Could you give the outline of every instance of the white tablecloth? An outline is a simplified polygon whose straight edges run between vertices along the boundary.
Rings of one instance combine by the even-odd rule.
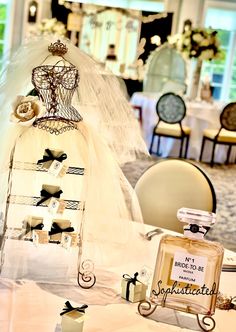
[[[198,160],[199,158],[203,134],[203,130],[207,128],[219,128],[220,126],[219,116],[223,108],[224,104],[219,102],[209,103],[202,101],[186,101],[186,107],[187,109],[186,116],[183,121],[183,124],[189,126],[191,129],[191,133],[188,152],[188,158]],[[156,104],[161,95],[159,94],[153,93],[135,92],[131,98],[131,104],[142,107],[142,120],[143,118],[142,126],[143,136],[149,149],[151,140],[153,129],[157,122],[158,118],[156,112]],[[161,151],[162,157],[173,156],[178,156],[180,142],[171,138],[161,138]],[[225,162],[227,150],[226,146],[217,146],[215,154],[215,162]],[[206,142],[203,157],[203,161],[209,161],[211,157],[211,142]],[[234,162],[235,154],[232,152],[231,161]],[[154,144],[154,152],[156,147]]]
[[[192,331],[197,328],[195,316],[173,311],[169,309],[160,308],[156,311],[155,320],[148,319],[139,315],[137,311],[137,303],[133,304],[126,301],[120,298],[120,284],[121,276],[118,276],[119,281],[117,285],[117,289],[101,286],[99,283],[100,278],[106,279],[108,286],[109,284],[109,271],[106,275],[98,276],[98,283],[91,289],[85,290],[75,286],[37,283],[32,281],[16,282],[0,278],[0,332],[23,332],[27,331],[42,332],[60,332],[60,313],[66,300],[70,300],[73,305],[85,303],[89,305],[85,319],[83,332],[149,332],[153,331],[168,332]],[[235,332],[236,310],[225,311],[217,309],[214,318],[216,322],[215,332]],[[229,295],[236,295],[235,272],[222,272],[220,284],[220,291]],[[154,237],[151,241],[147,241],[147,245],[151,251],[151,255],[147,257],[147,267],[154,267],[159,242],[161,235]],[[146,231],[154,227],[146,225]],[[168,231],[163,231],[166,233],[175,233]]]

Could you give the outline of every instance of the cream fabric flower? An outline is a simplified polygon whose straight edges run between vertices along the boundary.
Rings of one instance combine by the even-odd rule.
[[[22,96],[17,96],[17,97],[13,104],[12,103],[13,109],[13,111],[10,118],[12,122],[19,123],[19,124],[24,126],[28,126],[32,125],[36,118],[41,112],[42,114],[42,106],[40,102],[38,97],[32,96],[26,96],[28,97]]]

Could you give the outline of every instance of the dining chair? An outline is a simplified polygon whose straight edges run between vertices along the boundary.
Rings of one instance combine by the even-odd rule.
[[[159,99],[156,105],[156,110],[158,117],[158,121],[156,125],[153,130],[152,138],[150,148],[149,150],[150,154],[153,152],[153,146],[155,137],[157,137],[157,147],[156,154],[159,155],[160,145],[160,137],[169,137],[180,140],[180,145],[179,156],[181,159],[183,152],[183,147],[185,138],[186,142],[184,155],[185,159],[187,156],[189,141],[189,137],[191,132],[190,128],[182,125],[182,121],[186,114],[186,106],[183,99],[178,95],[170,92],[162,95]]]
[[[213,185],[204,171],[199,167],[187,161],[175,159],[169,159],[167,160],[161,160],[146,170],[139,179],[136,184],[135,189],[140,206],[143,218],[145,224],[149,224],[161,228],[163,228],[183,233],[183,224],[177,220],[177,210],[183,207],[197,209],[212,212],[216,212],[216,196]]]
[[[199,160],[202,161],[202,158],[206,140],[213,142],[210,164],[212,168],[214,165],[215,149],[217,144],[226,145],[228,146],[226,161],[225,163],[228,165],[231,152],[232,146],[236,145],[236,102],[233,102],[226,105],[220,115],[220,129],[208,129],[204,130]]]

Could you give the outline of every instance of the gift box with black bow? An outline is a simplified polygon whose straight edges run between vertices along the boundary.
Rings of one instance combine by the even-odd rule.
[[[83,329],[85,310],[88,306],[84,304],[84,305],[76,307],[73,307],[69,301],[67,301],[63,310],[60,314],[62,317],[61,325],[62,329],[62,332],[81,332],[84,330]]]
[[[50,214],[55,214],[60,213],[61,215],[64,211],[65,207],[65,201],[61,199],[60,198],[60,197],[63,192],[60,188],[59,186],[56,186],[44,184],[42,185],[42,189],[40,192],[40,196],[41,196],[36,205],[37,206],[48,206],[48,210]]]
[[[29,216],[24,220],[23,225],[23,232],[21,237],[22,237],[27,240],[32,240],[33,242],[37,242],[37,244],[47,244],[49,241],[48,231],[44,230],[43,229],[44,226],[42,217],[33,216]]]
[[[51,198],[55,198],[59,199],[61,194],[63,193],[59,186],[56,186],[44,184],[42,186],[42,190],[40,191],[40,195],[41,197],[39,201],[38,201],[36,205],[39,206],[49,205],[48,204]]]
[[[70,246],[76,246],[77,244],[77,240],[78,236],[77,232],[75,232],[73,227],[71,227],[71,222],[68,220],[57,219],[53,219],[52,222],[52,226],[50,232],[49,231],[50,239],[51,241],[60,243],[62,238],[62,234],[65,232],[67,234],[71,237],[70,244]]]
[[[145,300],[146,296],[147,285],[144,284],[137,279],[138,275],[137,271],[132,278],[129,274],[124,274],[123,277],[121,284],[122,291],[121,293],[121,297],[131,302],[138,302],[144,300]]]
[[[63,164],[64,160],[68,159],[67,158],[67,154],[62,151],[46,149],[44,153],[43,158],[38,160],[37,164],[42,165],[42,167],[46,170],[51,174],[55,176],[64,176],[68,168],[67,166]]]

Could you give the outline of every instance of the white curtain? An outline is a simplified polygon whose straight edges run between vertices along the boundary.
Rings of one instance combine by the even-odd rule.
[[[80,40],[80,48],[100,62],[104,63],[108,52],[108,48],[110,44],[115,44],[115,53],[117,56],[117,61],[113,61],[113,68],[111,68],[115,74],[120,75],[120,70],[125,64],[124,76],[129,76],[130,68],[135,62],[137,53],[137,47],[139,39],[140,27],[140,20],[132,17],[128,16],[113,8],[112,8],[93,16],[84,16]],[[83,7],[88,13],[95,12],[102,7],[91,5],[87,5]],[[132,10],[130,11],[131,15],[139,16],[140,12]]]

